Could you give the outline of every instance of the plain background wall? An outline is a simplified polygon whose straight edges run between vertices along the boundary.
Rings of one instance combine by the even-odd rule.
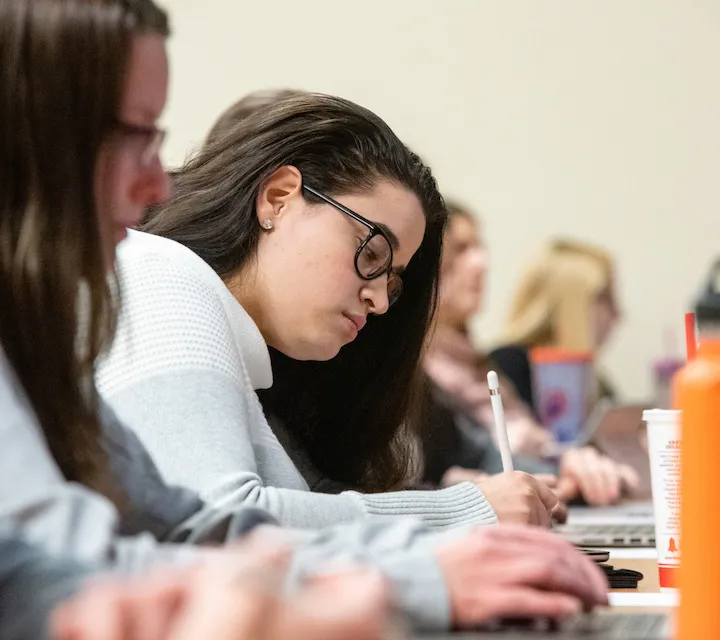
[[[603,360],[625,397],[646,397],[651,391],[650,361],[663,353],[668,328],[675,330],[677,353],[683,353],[682,318],[713,256],[720,255],[720,1],[702,0],[367,0],[355,3],[333,0],[255,2],[232,0],[167,0],[174,28],[171,49],[173,76],[166,122],[171,131],[165,158],[175,165],[201,140],[217,115],[245,93],[261,88],[286,86],[337,94],[375,110],[433,167],[445,193],[466,203],[480,214],[491,253],[491,269],[484,313],[477,323],[479,342],[489,344],[497,334],[522,265],[547,237],[561,233],[605,245],[617,258],[625,319]]]

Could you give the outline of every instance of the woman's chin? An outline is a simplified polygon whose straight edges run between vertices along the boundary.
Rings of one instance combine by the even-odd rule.
[[[314,355],[311,359],[318,361],[328,361],[336,357],[339,353],[341,349],[344,345],[338,343],[330,345],[323,345],[322,347],[318,347]]]
[[[314,342],[310,343],[306,342],[301,345],[297,345],[291,348],[282,349],[283,353],[294,360],[305,361],[328,361],[337,356],[343,345],[336,341],[323,340],[322,342]]]

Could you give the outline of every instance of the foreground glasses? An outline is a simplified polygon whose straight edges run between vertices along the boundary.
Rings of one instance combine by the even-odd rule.
[[[400,276],[392,271],[393,252],[391,243],[381,228],[357,213],[311,187],[303,184],[303,189],[360,223],[369,229],[369,233],[359,247],[355,255],[354,263],[357,274],[364,280],[374,280],[385,274],[388,274],[387,289],[388,302],[390,306],[395,303],[402,293],[403,286]]]
[[[115,124],[117,130],[122,134],[127,137],[138,141],[141,146],[138,158],[138,164],[141,169],[147,169],[158,156],[166,136],[166,131],[153,126],[144,126],[117,120]]]

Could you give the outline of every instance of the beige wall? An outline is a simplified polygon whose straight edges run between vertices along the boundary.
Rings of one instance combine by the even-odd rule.
[[[492,340],[501,324],[510,293],[526,256],[551,234],[572,235],[606,245],[617,256],[625,320],[604,360],[623,392],[632,398],[646,395],[650,388],[649,360],[662,352],[664,328],[675,328],[680,349],[683,313],[711,257],[720,253],[720,2],[712,0],[370,0],[352,3],[340,0],[249,2],[234,0],[168,0],[176,33],[172,41],[173,84],[166,122],[171,129],[166,159],[175,164],[200,140],[217,114],[244,93],[259,88],[289,86],[340,94],[379,112],[434,168],[444,191],[467,202],[481,214],[492,254],[492,270],[485,312],[476,327],[483,341]]]

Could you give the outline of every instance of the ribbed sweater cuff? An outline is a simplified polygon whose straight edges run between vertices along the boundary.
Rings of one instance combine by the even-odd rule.
[[[488,525],[497,523],[497,517],[492,507],[483,494],[473,483],[465,482],[445,489],[434,491],[404,491],[376,494],[362,494],[350,492],[362,502],[368,514],[375,516],[405,516],[419,518],[430,528],[439,529],[461,525],[473,524]]]

